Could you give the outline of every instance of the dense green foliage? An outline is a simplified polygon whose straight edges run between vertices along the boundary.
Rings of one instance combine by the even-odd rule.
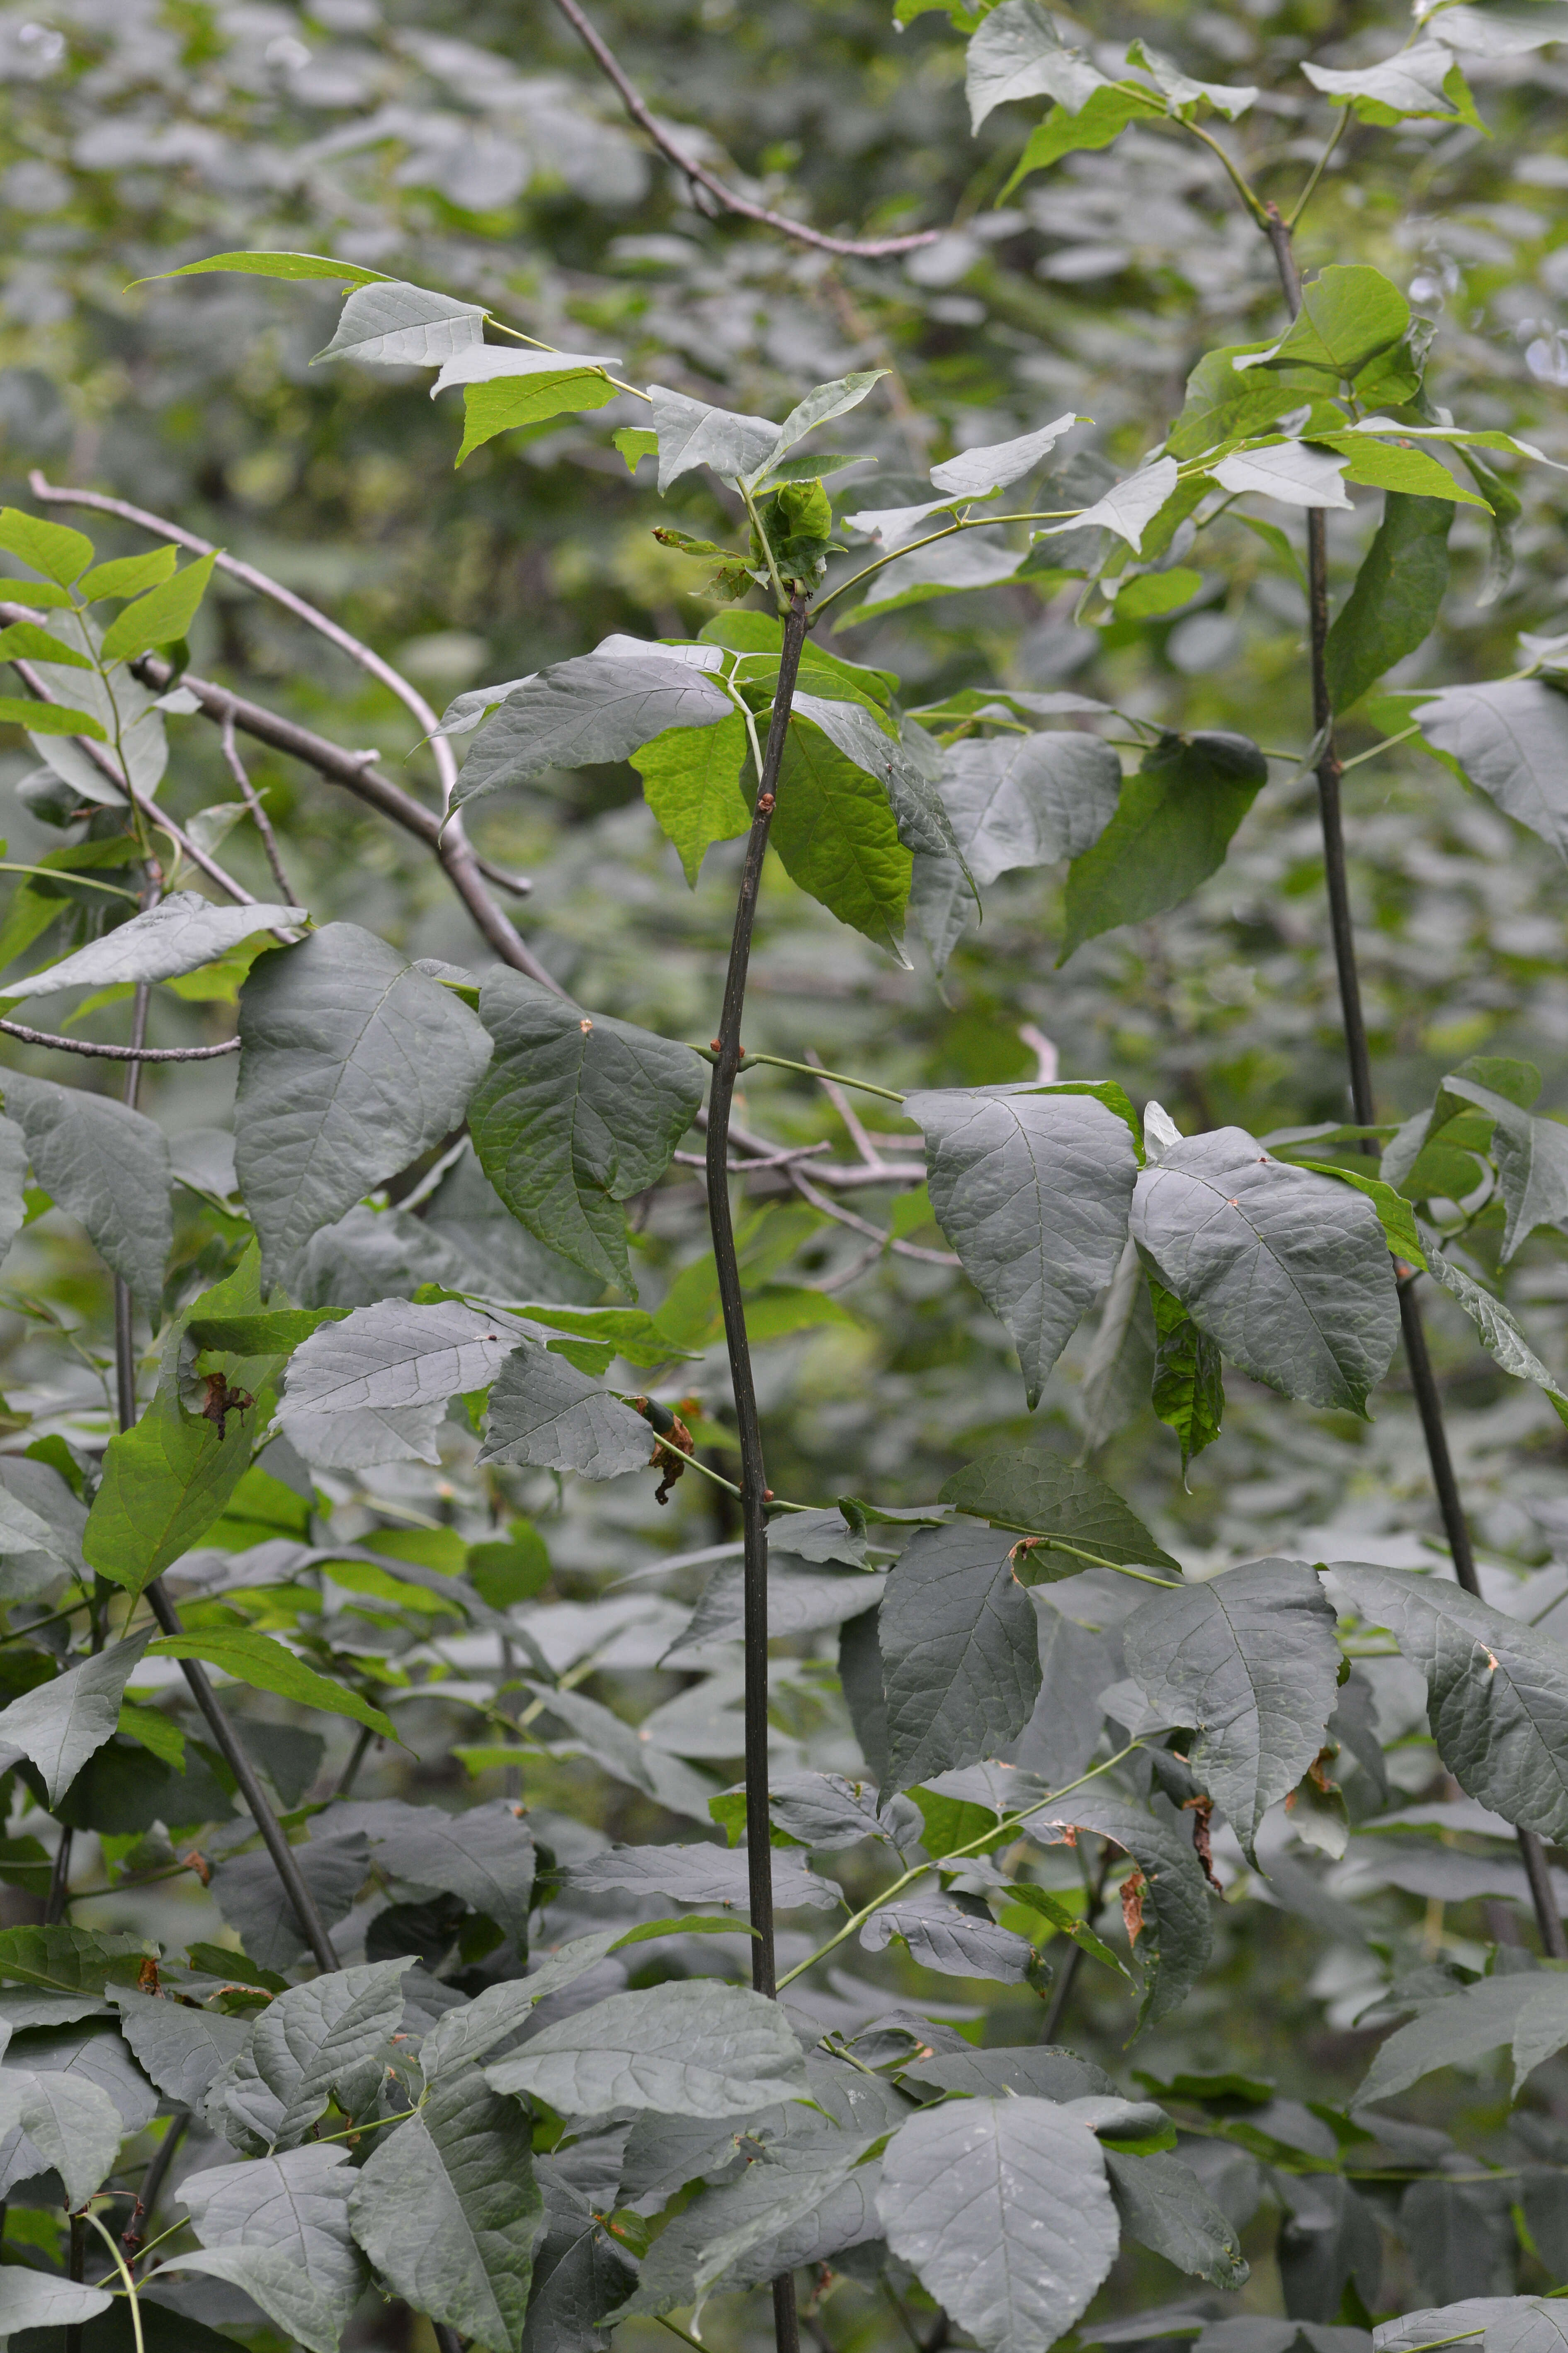
[[[1563,882],[1568,804],[1561,571],[1565,12],[1554,6],[1131,8],[1089,29],[1029,0],[973,6],[605,7],[598,24],[677,143],[747,197],[848,241],[940,234],[889,256],[842,254],[731,217],[642,136],[553,16],[64,0],[0,23],[8,270],[0,298],[0,646],[8,893],[0,918],[0,2333],[27,2353],[329,2353],[370,2344],[549,2353],[760,2335],[847,2352],[1172,2343],[1226,2353],[1557,2346],[1568,2250],[1562,1904],[1568,1831]],[[767,1448],[769,1654],[742,1657],[761,1566],[739,1295]],[[763,875],[745,1010],[719,1014],[747,830]],[[728,1148],[740,1293],[701,1149],[739,1075]],[[763,1778],[777,1929],[746,1932],[763,1848]],[[1342,762],[1350,929],[1330,935]],[[1419,1301],[1438,1374],[1420,1421]],[[1374,1099],[1356,1075],[1358,958]]]

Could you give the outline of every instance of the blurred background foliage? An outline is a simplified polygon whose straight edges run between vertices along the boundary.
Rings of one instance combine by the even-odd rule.
[[[1194,142],[1143,129],[1030,179],[996,206],[1036,111],[1004,106],[970,139],[960,39],[939,10],[895,29],[883,0],[600,0],[596,20],[658,111],[740,185],[823,227],[867,234],[950,225],[906,261],[836,260],[707,214],[637,134],[547,2],[49,0],[0,13],[0,488],[27,506],[29,470],[137,501],[271,571],[400,665],[432,701],[587,649],[608,632],[688,633],[707,617],[690,563],[654,541],[654,522],[733,535],[718,491],[694,475],[662,506],[609,444],[634,402],[491,442],[455,472],[454,396],[431,405],[425,373],[311,368],[335,311],[331,290],[226,278],[132,285],[208,251],[261,244],[331,253],[483,301],[539,338],[622,353],[630,375],[776,417],[810,384],[865,365],[891,372],[845,427],[886,505],[955,448],[1005,438],[1070,407],[1092,422],[1077,445],[1124,470],[1161,438],[1203,352],[1279,328],[1279,281],[1215,158]],[[939,983],[918,945],[905,972],[768,871],[746,1041],[908,1088],[1024,1076],[1047,1040],[1064,1076],[1110,1076],[1192,1126],[1270,1129],[1347,1114],[1313,790],[1278,763],[1215,879],[1176,913],[1090,943],[1059,970],[1060,873],[1005,877]],[[952,1267],[889,1253],[833,1289],[865,1247],[779,1186],[754,1193],[753,1280],[791,1288],[758,1355],[773,1478],[781,1493],[917,1501],[984,1444],[1012,1438],[1089,1459],[1194,1568],[1269,1553],[1421,1563],[1436,1528],[1424,1454],[1397,1364],[1367,1424],[1286,1404],[1235,1376],[1226,1433],[1183,1481],[1136,1378],[1094,1381],[1092,1318],[1026,1419],[1007,1340]],[[1373,261],[1432,324],[1430,393],[1465,422],[1515,429],[1568,459],[1567,62],[1553,49],[1473,67],[1489,135],[1436,121],[1349,130],[1306,216],[1302,261]],[[1568,1110],[1565,878],[1527,838],[1411,744],[1347,781],[1354,888],[1383,1116],[1406,1116],[1465,1053],[1536,1060],[1548,1109]],[[473,1467],[477,1440],[454,1419],[440,1475],[405,1465],[317,1488],[315,1526],[449,1569],[480,1542],[509,1544],[513,1598],[538,1599],[584,1693],[634,1721],[652,1710],[720,1788],[739,1770],[738,1680],[657,1668],[702,1573],[659,1561],[730,1537],[723,1496],[688,1476],[661,1513],[645,1485],[598,1492]],[[973,685],[1072,686],[1169,724],[1233,727],[1289,753],[1310,737],[1301,585],[1286,555],[1230,523],[1205,536],[1201,586],[1176,613],[1138,623],[1024,584],[914,605],[842,636],[841,649],[900,673],[915,702]],[[1259,2072],[1293,2100],[1342,2094],[1362,2073],[1366,2017],[1388,1977],[1520,1941],[1528,1915],[1510,1851],[1471,1841],[1488,1893],[1449,1902],[1369,1860],[1364,1840],[1338,1871],[1367,1896],[1354,1915],[1301,1865],[1267,1888],[1234,1859],[1217,1967],[1131,2064]],[[737,849],[717,849],[691,893],[626,766],[553,775],[475,812],[478,845],[533,885],[514,911],[530,944],[582,1003],[701,1039],[716,1015]],[[1297,69],[1380,58],[1407,29],[1390,0],[1127,4],[1089,11],[1110,70],[1141,33],[1202,76],[1264,90],[1231,139],[1267,194],[1293,198],[1334,119]],[[1568,1440],[1543,1397],[1501,1377],[1447,1301],[1427,1304],[1464,1488],[1497,1597],[1540,1615],[1568,1584]],[[311,773],[250,749],[301,902],[475,968],[489,960],[434,864]],[[13,1430],[101,1445],[110,1303],[79,1231],[46,1210],[6,1264],[0,1353]],[[193,665],[433,790],[435,772],[397,702],[310,632],[219,574],[197,626]],[[1484,604],[1485,531],[1461,509],[1444,626],[1394,683],[1502,675],[1518,637],[1568,628],[1561,479],[1539,468],[1512,478],[1524,502],[1509,586]],[[494,1771],[451,1753],[493,1737],[494,1641],[463,1635],[400,1719],[419,1762],[373,1754],[361,1790],[496,1795]],[[651,1788],[541,1749],[524,1792],[562,1840],[673,1834]],[[777,1646],[780,1759],[852,1761],[829,1635]],[[1036,1996],[934,1980],[889,1952],[864,1974],[995,2041],[1037,2032]],[[680,1168],[635,1211],[645,1303],[704,1249],[696,1170]],[[1568,1372],[1568,1242],[1540,1232],[1510,1271],[1509,1296],[1542,1356]],[[386,1671],[430,1628],[402,1595],[332,1592],[321,1639]],[[848,1146],[837,1113],[805,1079],[751,1071],[738,1117],[771,1139]],[[1489,2280],[1443,2274],[1442,2232],[1389,2237],[1383,2305],[1477,2292],[1509,2276],[1504,2228]],[[142,1099],[177,1139],[227,1125],[232,1065],[150,1074]],[[1373,1665],[1396,1788],[1440,1795],[1442,1776],[1398,1662]],[[213,729],[176,716],[163,802],[183,818],[234,795]],[[1132,2016],[1112,1978],[1080,1974],[1063,2035],[1116,2066]],[[35,862],[63,839],[18,789],[36,764],[11,730],[0,775],[11,859]],[[1441,2078],[1410,2109],[1500,2150],[1501,2091]],[[722,1356],[698,1316],[685,1388],[715,1464],[730,1447]],[[78,1907],[83,1920],[187,1935],[179,1883]],[[183,1190],[179,1265],[210,1267],[235,1230],[217,1193]],[[157,990],[153,1043],[226,1036],[234,1007]],[[886,2313],[851,2284],[819,2321],[840,2353],[886,2334]],[[1269,2207],[1248,2232],[1250,2309],[1279,2309]],[[1380,503],[1368,492],[1329,524],[1338,577],[1347,581]],[[1180,2285],[1152,2257],[1127,2257],[1105,2310]],[[259,1487],[237,1546],[310,1509]],[[224,851],[254,890],[268,887],[258,843],[242,825]],[[26,956],[60,953],[89,920],[77,895]],[[148,544],[129,526],[76,514],[108,555]],[[916,1198],[899,1212],[902,1239],[941,1251]],[[261,1625],[284,1601],[238,1590],[223,1604]],[[1542,2116],[1568,2094],[1561,2062],[1533,2079]],[[737,2304],[715,2308],[717,2336],[762,2325]],[[1559,2276],[1547,2250],[1521,2257],[1524,2284]],[[124,1008],[86,1013],[90,1034],[122,1036]],[[61,1076],[58,1059],[12,1046],[17,1066]],[[886,1223],[893,1200],[870,1189],[853,1207]],[[1351,1767],[1352,1812],[1382,1802]]]

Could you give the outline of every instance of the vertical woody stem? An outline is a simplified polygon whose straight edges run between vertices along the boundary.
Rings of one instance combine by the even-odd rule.
[[[1326,652],[1329,621],[1325,517],[1319,508],[1307,516],[1311,692],[1314,728],[1321,738],[1317,775],[1328,901],[1354,1120],[1364,1126],[1375,1123],[1376,1110],[1349,892],[1341,791],[1342,765],[1334,744]],[[1466,1592],[1480,1595],[1473,1548],[1452,1461],[1442,1408],[1413,1279],[1405,1279],[1397,1287],[1405,1354],[1457,1580]],[[1558,1907],[1542,1842],[1536,1833],[1521,1828],[1517,1834],[1544,1952],[1553,1958],[1568,1958],[1568,1936]],[[1289,227],[1270,206],[1266,228],[1292,319],[1301,307],[1301,281]]]
[[[769,1494],[730,1204],[728,1158],[732,1097],[742,1052],[742,1029],[749,959],[761,880],[796,677],[809,618],[806,599],[797,589],[786,619],[773,711],[740,886],[710,1094],[706,1145],[708,1208],[738,1424],[744,1557],[745,1788],[753,1985],[763,1995],[775,1996],[776,1976],[768,1800],[768,1665],[766,1504]],[[776,2353],[799,2353],[794,2274],[785,2274],[773,2283]]]

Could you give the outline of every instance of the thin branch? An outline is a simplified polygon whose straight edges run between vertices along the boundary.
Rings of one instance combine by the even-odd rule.
[[[658,122],[621,66],[574,0],[556,0],[561,10],[621,100],[627,113],[689,183],[705,190],[723,209],[816,249],[842,256],[875,259],[894,256],[933,244],[943,231],[932,229],[881,239],[852,239],[827,235],[741,196],[678,144]]]
[[[259,797],[238,754],[232,712],[223,723],[221,742],[223,754],[260,836],[268,862],[285,905],[298,905],[282,864],[274,830]]]
[[[342,786],[411,834],[436,856],[483,937],[501,960],[561,995],[567,993],[532,954],[485,886],[472,849],[456,819],[447,822],[377,771],[374,756],[348,752],[309,730],[211,681],[185,672],[178,681],[195,696],[205,716],[222,728],[232,718],[235,728],[299,760],[331,783]],[[159,692],[174,681],[171,666],[150,655],[135,665],[138,675]],[[7,617],[7,608],[0,605],[0,620]]]
[[[183,831],[173,818],[141,794],[101,744],[82,735],[71,739],[113,786],[146,821],[165,834],[190,861],[203,871],[237,904],[256,904],[255,897]],[[53,705],[59,700],[43,682],[31,663],[13,658],[13,668],[37,702]],[[0,602],[0,623],[32,620],[34,617],[26,607]]]
[[[0,1032],[26,1043],[63,1050],[88,1058],[140,1063],[184,1063],[214,1060],[237,1052],[241,1042],[237,1037],[216,1045],[189,1048],[156,1050],[95,1042],[40,1030],[0,1018]]]
[[[933,1250],[904,1241],[825,1198],[796,1166],[792,1165],[786,1172],[794,1187],[821,1213],[876,1240],[897,1255],[943,1266],[957,1266],[962,1262],[955,1253]]]
[[[843,1123],[864,1163],[880,1172],[882,1166],[880,1155],[837,1081],[825,1071],[819,1082],[825,1094]],[[806,1048],[806,1060],[815,1067],[821,1069],[820,1060],[813,1048]]]
[[[106,494],[53,484],[36,468],[29,474],[30,491],[42,503],[81,507],[111,514],[180,544],[197,555],[216,554],[216,566],[283,607],[331,642],[395,694],[429,738],[441,780],[444,800],[449,801],[458,769],[449,743],[434,733],[439,724],[437,714],[406,678],[334,620],[280,583],[195,533],[150,511]]]

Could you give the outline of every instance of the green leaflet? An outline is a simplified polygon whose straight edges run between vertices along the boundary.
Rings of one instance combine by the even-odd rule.
[[[503,1202],[540,1241],[588,1271],[634,1293],[619,1203],[658,1181],[703,1097],[705,1068],[691,1050],[630,1023],[593,1016],[519,973],[500,969],[487,978],[479,999],[480,1017],[493,1041],[493,1060],[468,1105],[472,1135],[481,1166]]]
[[[1188,736],[1167,733],[1146,753],[1139,773],[1124,781],[1116,814],[1097,842],[1069,868],[1066,897],[1066,936],[1058,964],[1065,963],[1083,942],[1126,923],[1139,921],[1180,903],[1223,864],[1228,844],[1267,776],[1267,762],[1250,739],[1227,733],[1205,732]]]
[[[353,287],[384,281],[386,274],[328,257],[284,251],[231,251],[194,261],[157,275],[169,278],[213,272],[255,275],[293,281],[323,279]],[[157,282],[153,278],[137,283]]]
[[[738,713],[707,728],[675,727],[633,751],[629,759],[643,779],[645,799],[660,828],[676,849],[689,884],[695,890],[706,849],[715,841],[731,839],[746,831],[752,816],[743,787],[750,754],[750,742],[744,719]]]
[[[1068,153],[1102,148],[1111,143],[1132,120],[1164,117],[1167,110],[1152,93],[1108,84],[1095,90],[1079,111],[1073,114],[1058,104],[1031,134],[1018,163],[996,200],[1003,203],[1025,176],[1053,164]]]
[[[618,396],[616,386],[601,373],[576,369],[569,372],[468,384],[465,387],[464,436],[454,465],[460,467],[471,452],[500,433],[541,423],[554,416],[599,408]]]
[[[205,594],[217,558],[216,552],[203,557],[125,607],[105,632],[99,652],[105,665],[130,659],[152,648],[166,646],[185,638]]]
[[[1410,324],[1410,306],[1396,286],[1378,269],[1359,265],[1330,265],[1302,289],[1300,311],[1285,336],[1253,364],[1263,366],[1307,366],[1323,371],[1342,381],[1354,377],[1372,359],[1403,341]]]
[[[148,1952],[142,1941],[127,1935],[97,1933],[62,1925],[44,1926],[24,1926],[0,1931],[0,1979],[67,1994],[99,1993],[106,1983],[135,1985]]]
[[[1385,499],[1384,516],[1348,596],[1330,630],[1327,642],[1327,670],[1331,702],[1336,712],[1350,709],[1380,676],[1424,643],[1436,621],[1448,577],[1447,540],[1454,510],[1447,498],[1411,497],[1392,490]]]
[[[981,2345],[1001,2353],[1045,2353],[1085,2310],[1115,2257],[1120,2232],[1100,2145],[1087,2123],[1055,2103],[1026,2096],[960,2099],[921,2111],[900,2128],[888,2148],[878,2202],[891,2249],[912,2267],[929,2294]],[[1016,2211],[1016,2184],[1049,2182],[1049,2200],[1030,2197],[1032,2230]]]
[[[275,1355],[232,1358],[207,1397],[214,1415],[190,1411],[182,1398],[182,1352],[189,1316],[172,1326],[164,1348],[157,1393],[137,1424],[111,1438],[105,1455],[102,1479],[83,1534],[83,1556],[99,1573],[134,1594],[201,1539],[221,1514],[250,1463],[253,1440],[271,1414]],[[252,1244],[236,1272],[202,1296],[195,1308],[240,1314],[259,1310],[258,1253]],[[236,1391],[249,1400],[242,1406],[226,1402]]]
[[[93,543],[79,531],[7,507],[0,511],[0,547],[16,556],[50,581],[68,590],[91,562],[94,553]]]
[[[1037,1446],[984,1454],[946,1481],[940,1500],[1002,1527],[1036,1539],[1045,1549],[1059,1545],[1065,1560],[1089,1567],[1079,1552],[1102,1562],[1163,1570],[1179,1578],[1180,1566],[1156,1544],[1148,1530],[1113,1490],[1089,1472],[1068,1464]],[[1018,1573],[1026,1579],[1030,1573],[1027,1559],[1020,1561]]]
[[[176,569],[179,551],[174,544],[166,544],[145,554],[112,560],[95,565],[78,584],[78,594],[87,599],[130,598],[169,579]],[[62,659],[57,650],[52,659]]]
[[[897,822],[885,788],[845,756],[816,726],[796,719],[790,725],[778,779],[777,804],[769,839],[794,882],[838,917],[902,962],[900,944],[912,871],[912,856],[900,840]]]
[[[962,1523],[918,1531],[893,1567],[878,1617],[889,1752],[881,1795],[995,1755],[1023,1731],[1040,1687],[1041,1672],[1035,1609],[1015,1575],[1008,1535]]]
[[[440,2075],[419,2115],[379,2138],[359,2176],[348,2212],[354,2236],[390,2285],[417,2310],[489,2348],[510,2348],[521,2344],[543,2204],[531,2168],[531,2121],[517,2104],[489,2092],[472,2062]]]
[[[1377,439],[1365,433],[1322,436],[1347,461],[1343,479],[1399,493],[1486,508],[1487,501],[1462,486],[1441,462],[1423,450]]]
[[[1322,398],[1321,377],[1307,369],[1281,367],[1261,373],[1255,369],[1237,370],[1237,358],[1252,358],[1271,347],[1261,343],[1221,347],[1205,354],[1187,378],[1184,406],[1165,441],[1168,452],[1185,461],[1222,444],[1270,429],[1280,417],[1309,405],[1309,423],[1331,429],[1343,424],[1342,412]]]
[[[1336,1705],[1341,1659],[1333,1614],[1314,1571],[1300,1561],[1269,1559],[1230,1569],[1206,1581],[1151,1597],[1124,1623],[1127,1665],[1158,1715],[1199,1731],[1188,1757],[1194,1777],[1226,1815],[1249,1861],[1265,1812],[1292,1788],[1322,1748],[1327,1723]]]
[[[1341,1165],[1305,1160],[1298,1164],[1318,1174],[1333,1177],[1365,1194],[1377,1212],[1391,1250],[1395,1257],[1418,1269],[1425,1270],[1426,1262],[1411,1204],[1390,1185]]]
[[[1156,1417],[1174,1432],[1180,1447],[1184,1479],[1193,1459],[1220,1435],[1224,1406],[1223,1367],[1218,1345],[1194,1324],[1179,1300],[1151,1275],[1147,1278],[1157,1335],[1151,1400]]]
[[[341,1684],[311,1670],[271,1636],[249,1630],[216,1629],[204,1632],[164,1637],[153,1645],[151,1654],[202,1660],[256,1689],[271,1692],[300,1704],[349,1716],[387,1739],[397,1740],[395,1726],[385,1715]]]

